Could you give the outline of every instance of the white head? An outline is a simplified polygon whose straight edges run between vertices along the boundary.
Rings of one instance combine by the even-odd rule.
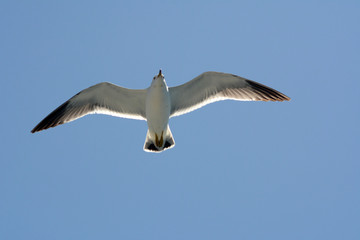
[[[166,86],[164,75],[163,76],[162,71],[160,68],[159,73],[159,74],[154,76],[152,81],[152,85],[155,85],[153,84],[163,86],[165,85]]]

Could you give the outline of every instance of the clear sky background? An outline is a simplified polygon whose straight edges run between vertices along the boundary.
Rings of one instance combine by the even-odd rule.
[[[360,59],[360,1],[117,1],[0,1],[0,70],[2,114],[1,120],[0,157],[0,239],[282,239],[360,239],[360,159],[358,155],[360,139]],[[147,153],[142,150],[147,129],[146,122],[99,115],[87,116],[74,122],[35,134],[29,132],[40,120],[65,101],[83,89],[100,82],[107,81],[129,88],[146,89],[161,67],[169,86],[179,85],[208,70],[233,73],[259,82],[279,90],[293,99],[288,103],[226,101],[214,103],[192,113],[171,119],[170,126],[176,142],[176,147],[160,154]]]

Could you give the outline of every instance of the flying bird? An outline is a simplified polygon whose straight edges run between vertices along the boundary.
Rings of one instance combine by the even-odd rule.
[[[105,114],[120,117],[134,119],[138,119],[147,121],[148,129],[144,146],[144,151],[155,152],[161,152],[167,149],[174,147],[175,143],[173,136],[169,127],[169,119],[195,110],[213,102],[228,99],[242,101],[289,101],[290,98],[276,90],[251,80],[231,74],[216,72],[207,72],[203,73],[187,83],[174,87],[168,87],[165,80],[164,76],[160,70],[158,75],[154,76],[150,87],[141,90],[129,89],[118,86],[108,82],[103,82],[95,85],[83,90],[64,103],[52,112],[30,131],[34,133],[75,120],[89,114]]]

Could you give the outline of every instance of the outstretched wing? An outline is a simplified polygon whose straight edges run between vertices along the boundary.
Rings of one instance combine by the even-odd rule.
[[[105,114],[120,117],[135,119],[146,120],[145,110],[146,90],[135,90],[123,88],[107,82],[103,82],[88,88],[75,95],[52,112],[37,125],[31,132],[33,133],[75,120],[88,114],[95,114],[93,113]]]
[[[207,104],[217,101],[229,99],[243,101],[287,101],[291,99],[283,94],[273,89],[259,83],[235,75],[217,72],[205,72],[192,80],[182,85],[174,87],[170,87],[169,89],[171,100],[171,110],[170,117],[177,116],[190,112],[206,105]]]

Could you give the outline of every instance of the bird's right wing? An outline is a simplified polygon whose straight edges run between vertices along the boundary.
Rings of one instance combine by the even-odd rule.
[[[256,82],[235,75],[217,72],[205,72],[192,80],[182,85],[174,87],[170,87],[169,89],[171,100],[171,108],[170,117],[177,116],[190,112],[208,104],[217,101],[229,99],[243,101],[288,101],[290,98],[276,90]]]
[[[93,113],[105,114],[120,117],[135,119],[146,120],[145,106],[146,96],[146,89],[140,90],[134,90],[121,87],[107,82],[103,82],[88,88],[80,92],[64,103],[52,112],[37,125],[31,132],[33,133],[75,120],[88,114],[95,114]]]

